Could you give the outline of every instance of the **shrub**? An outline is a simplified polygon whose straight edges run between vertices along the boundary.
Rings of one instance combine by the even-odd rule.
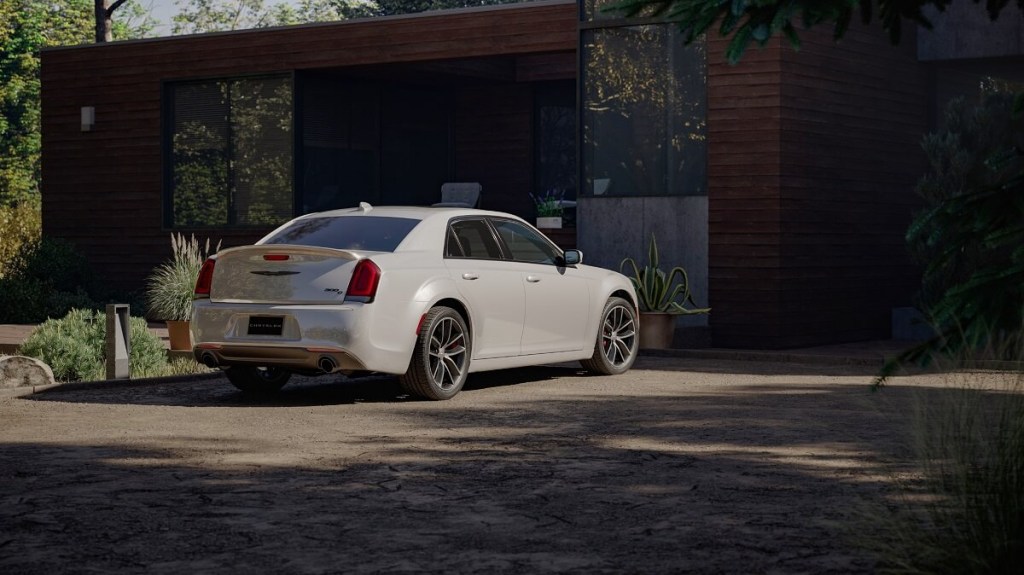
[[[210,251],[210,239],[206,240],[204,248],[193,234],[189,240],[183,234],[172,234],[171,239],[173,255],[172,259],[156,267],[147,280],[147,290],[148,316],[165,321],[185,321],[191,318],[194,289],[200,270]],[[220,246],[219,242],[213,252],[219,251]]]
[[[0,206],[0,278],[4,277],[9,266],[22,249],[22,245],[33,245],[37,243],[41,235],[41,211],[39,202],[36,200],[23,202],[13,206]]]
[[[105,314],[91,310],[73,309],[61,319],[50,319],[41,324],[29,337],[20,348],[20,354],[37,358],[50,365],[57,380],[64,381],[80,381],[105,379]],[[131,317],[130,322],[130,365],[132,377],[148,377],[165,375],[168,370],[166,351],[160,339],[148,329],[146,321],[140,317]]]
[[[35,242],[22,244],[19,251],[9,262],[5,276],[0,279],[0,323],[38,323],[50,318],[62,317],[74,308],[98,308],[95,295],[97,288],[93,273],[86,259],[76,251],[73,245],[64,240],[44,237]]]

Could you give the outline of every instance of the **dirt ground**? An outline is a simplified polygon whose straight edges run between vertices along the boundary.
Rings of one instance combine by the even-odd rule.
[[[866,504],[894,496],[890,474],[909,465],[906,414],[915,394],[942,393],[943,375],[896,378],[882,393],[870,393],[868,368],[645,358],[627,375],[596,378],[564,366],[475,374],[460,395],[448,402],[417,402],[403,396],[394,378],[312,378],[287,386],[275,400],[246,399],[223,379],[50,391],[28,397],[0,399],[0,573],[105,572],[456,573],[870,573],[876,563],[850,537]]]

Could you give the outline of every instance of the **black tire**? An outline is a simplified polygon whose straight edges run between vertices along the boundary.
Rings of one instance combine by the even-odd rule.
[[[287,383],[292,373],[282,368],[269,367],[234,366],[225,370],[225,374],[230,382],[244,393],[266,395],[276,393]]]
[[[636,359],[639,347],[637,315],[635,308],[629,301],[619,297],[611,297],[606,303],[602,313],[593,356],[589,359],[580,362],[584,369],[604,375],[615,375],[623,373],[631,368]]]
[[[467,377],[472,347],[470,334],[464,319],[456,310],[439,305],[428,312],[422,326],[412,357],[408,371],[398,378],[405,391],[412,395],[431,400],[447,400],[456,395],[462,388]]]

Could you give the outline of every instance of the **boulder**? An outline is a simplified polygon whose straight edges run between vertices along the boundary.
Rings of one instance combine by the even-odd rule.
[[[54,384],[55,380],[51,369],[48,365],[35,358],[20,356],[8,356],[0,355],[0,389],[47,385]]]

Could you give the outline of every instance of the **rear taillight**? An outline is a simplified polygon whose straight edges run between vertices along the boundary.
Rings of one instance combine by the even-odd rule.
[[[194,296],[198,298],[209,297],[211,289],[213,272],[214,272],[215,260],[211,259],[207,259],[203,264],[200,270],[194,290]]]
[[[372,302],[376,294],[381,274],[381,270],[375,263],[368,259],[362,259],[356,265],[346,292],[345,300],[350,301],[356,301],[366,303]]]

